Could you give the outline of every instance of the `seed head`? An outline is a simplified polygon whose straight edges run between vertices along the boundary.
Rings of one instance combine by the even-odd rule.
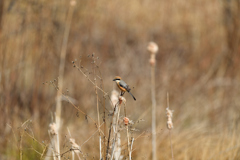
[[[149,42],[148,47],[147,46],[148,51],[152,54],[156,54],[158,50],[158,45],[154,42]]]
[[[120,105],[123,101],[124,105],[126,103],[126,99],[122,96],[119,96],[119,103]]]
[[[166,108],[167,124],[167,128],[170,130],[173,129],[173,124],[172,120],[173,114],[173,110],[169,110],[169,108]]]
[[[128,125],[129,121],[129,118],[125,117],[124,118],[123,120],[125,125]]]
[[[75,6],[76,4],[76,0],[71,0],[70,4],[71,6]]]
[[[113,90],[111,94],[111,101],[113,106],[111,107],[115,107],[115,106],[118,102],[118,100],[119,92],[118,92],[115,90]]]
[[[57,135],[57,128],[56,123],[51,123],[49,126],[50,129],[49,130],[50,134],[53,135]]]
[[[155,58],[151,58],[150,60],[149,58],[149,62],[151,66],[155,66],[156,62],[156,59]]]

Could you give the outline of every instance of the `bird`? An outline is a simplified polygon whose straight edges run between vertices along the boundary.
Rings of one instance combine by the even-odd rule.
[[[117,76],[112,80],[115,81],[118,87],[121,91],[121,96],[123,96],[126,91],[132,96],[135,101],[136,101],[136,99],[132,94],[130,91],[131,90],[127,84],[122,80],[120,76]]]

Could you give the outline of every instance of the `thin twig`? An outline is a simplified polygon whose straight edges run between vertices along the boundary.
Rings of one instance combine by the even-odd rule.
[[[81,145],[81,147],[93,137],[98,131],[97,129],[85,142]]]

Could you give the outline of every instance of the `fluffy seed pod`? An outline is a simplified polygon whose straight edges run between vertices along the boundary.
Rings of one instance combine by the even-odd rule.
[[[120,105],[123,101],[124,105],[126,103],[126,99],[122,96],[119,96],[119,103]]]
[[[71,6],[75,6],[76,4],[76,0],[71,0],[70,3]]]
[[[116,107],[114,106],[118,103],[119,97],[118,99],[119,95],[119,92],[115,91],[117,90],[113,90],[111,94],[111,101],[113,106],[111,107]]]
[[[151,66],[155,66],[156,62],[155,58],[151,58],[150,60],[149,58],[149,62]]]
[[[128,125],[129,121],[129,118],[125,117],[124,117],[123,121],[125,125]]]
[[[57,128],[56,123],[51,123],[49,126],[50,129],[49,130],[50,134],[53,135],[57,135]]]
[[[147,47],[148,51],[152,54],[156,54],[158,50],[158,45],[154,42],[149,42],[148,46]]]
[[[170,130],[173,129],[173,124],[172,120],[173,114],[173,110],[169,110],[169,108],[166,108],[167,124],[167,128]]]

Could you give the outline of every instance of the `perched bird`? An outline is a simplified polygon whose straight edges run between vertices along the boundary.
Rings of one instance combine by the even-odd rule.
[[[120,76],[117,76],[112,80],[115,81],[118,87],[121,91],[121,96],[123,96],[126,91],[132,96],[135,101],[137,99],[134,97],[130,91],[131,90],[127,84],[122,80]]]

